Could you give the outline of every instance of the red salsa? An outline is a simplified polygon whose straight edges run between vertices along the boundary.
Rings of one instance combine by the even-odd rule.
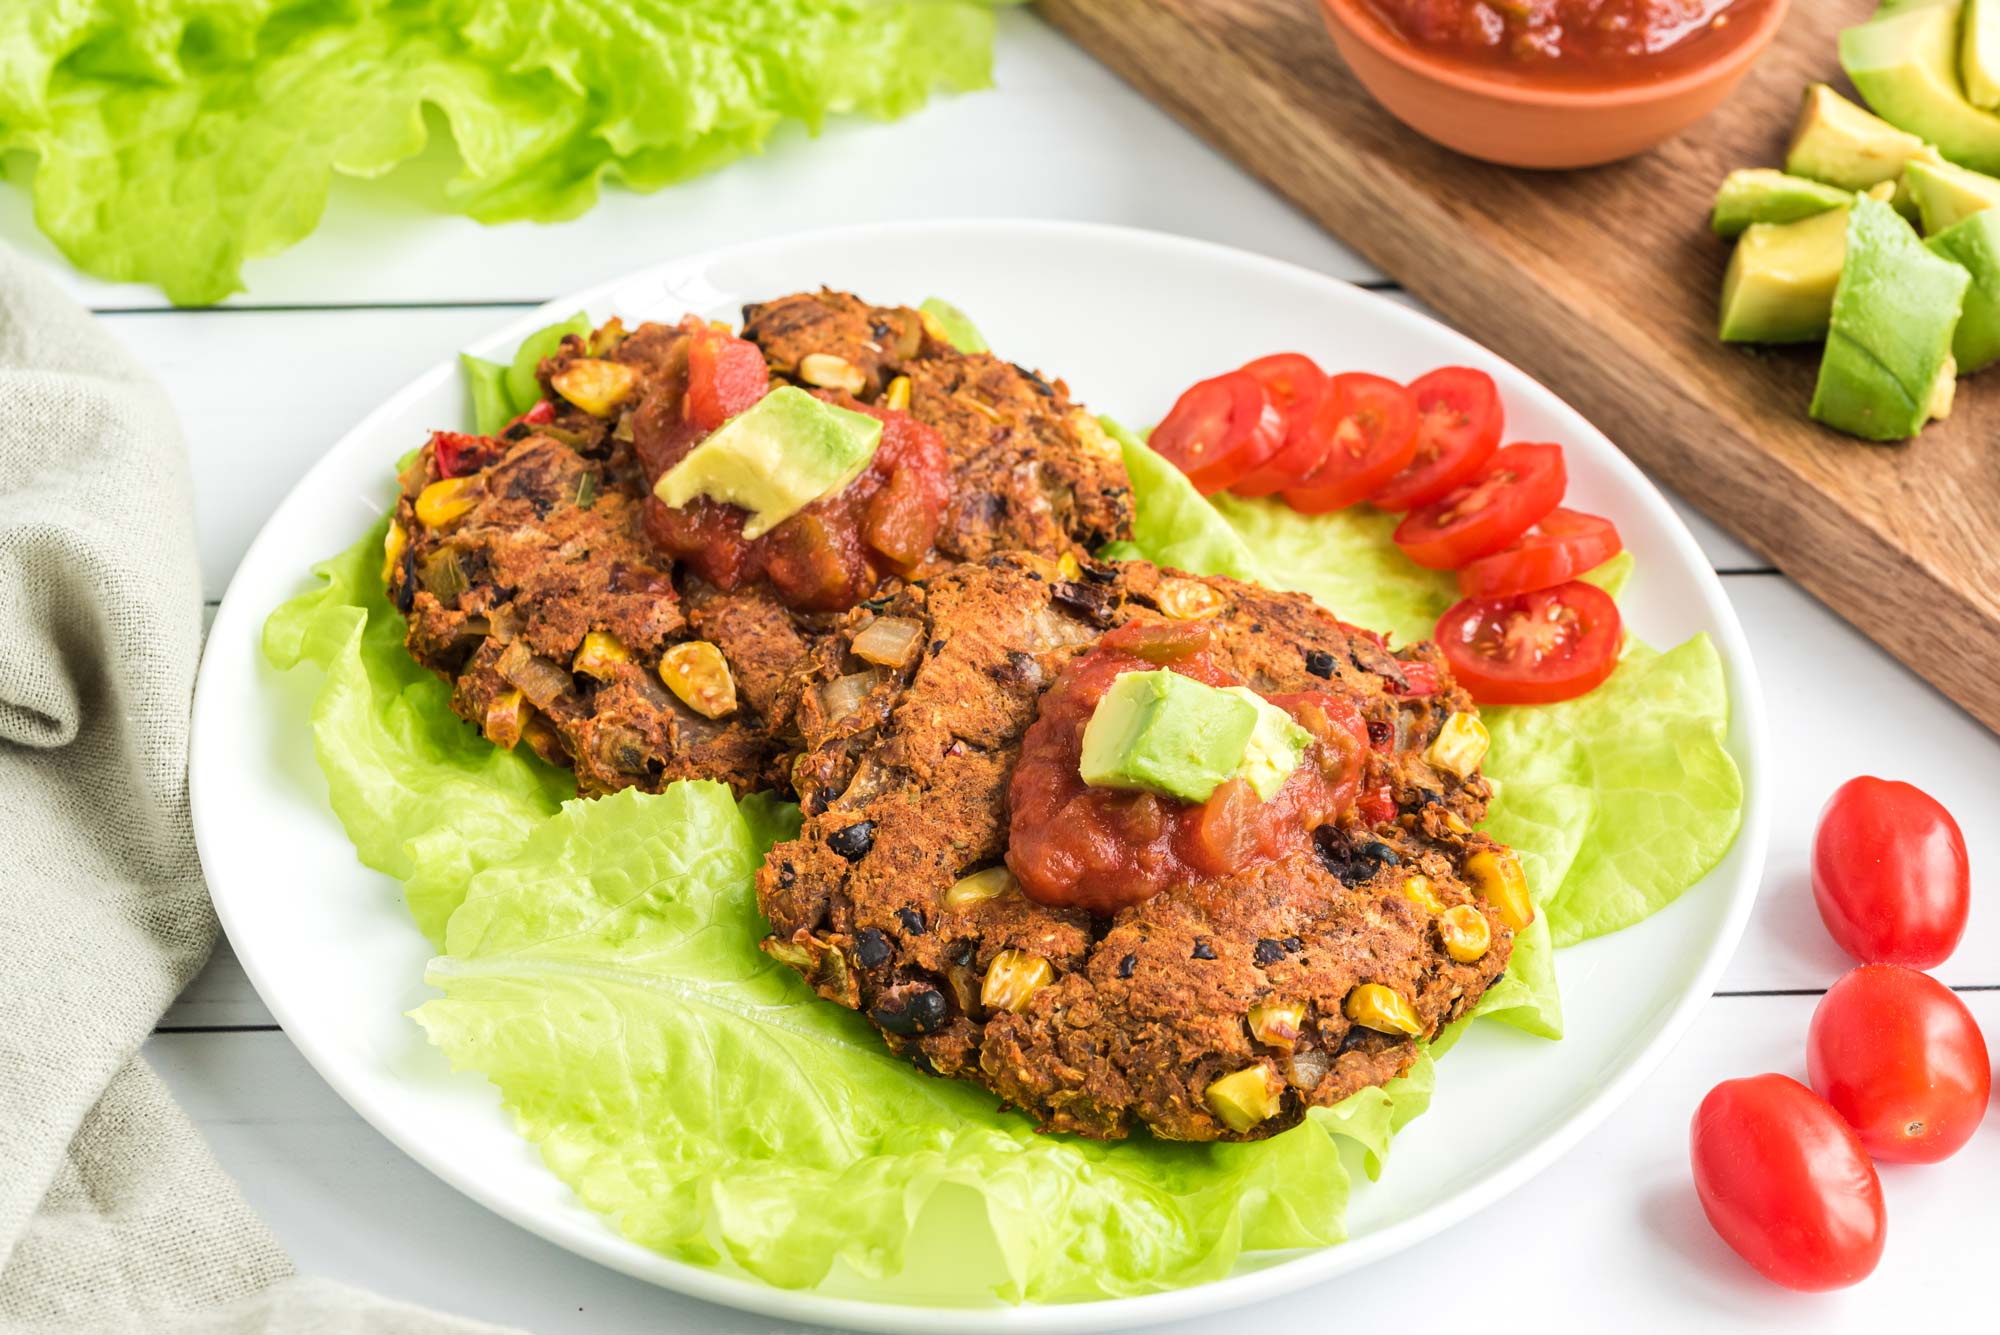
[[[1245,779],[1225,781],[1205,803],[1193,804],[1149,793],[1089,787],[1079,775],[1082,734],[1099,700],[1120,673],[1166,668],[1216,688],[1245,684],[1215,661],[1200,625],[1134,622],[1107,634],[1096,647],[1069,664],[1041,700],[1037,719],[1026,732],[1009,788],[1010,825],[1007,864],[1029,897],[1041,903],[1107,913],[1144,901],[1171,887],[1205,883],[1294,852],[1309,851],[1312,830],[1340,816],[1355,800],[1369,734],[1353,703],[1319,692],[1267,696],[1314,736],[1297,769],[1271,801],[1261,801]]]
[[[1740,35],[1754,29],[1754,16],[1776,0],[1368,0],[1383,25],[1409,43],[1482,67],[1486,72],[1536,81],[1596,85],[1653,81],[1706,64]]]
[[[805,611],[839,611],[872,595],[887,574],[910,574],[930,553],[948,495],[948,460],[934,431],[906,414],[857,401],[842,392],[816,391],[817,398],[881,419],[884,430],[870,467],[839,493],[821,499],[754,540],[744,538],[745,511],[702,496],[677,509],[649,496],[643,516],[651,541],[713,585],[731,591],[765,579],[788,606]],[[711,432],[761,399],[770,387],[761,352],[754,345],[704,326],[695,329],[689,342],[687,388],[677,405],[652,405],[634,440],[649,480],[657,480]]]

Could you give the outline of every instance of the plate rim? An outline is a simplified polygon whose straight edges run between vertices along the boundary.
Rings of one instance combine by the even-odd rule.
[[[299,1026],[253,952],[236,951],[246,975],[291,1042],[348,1106],[411,1159],[489,1211],[579,1256],[687,1296],[767,1317],[883,1332],[1085,1332],[1195,1317],[1281,1296],[1396,1254],[1479,1213],[1537,1176],[1603,1123],[1675,1049],[1712,995],[1741,939],[1759,891],[1769,838],[1768,728],[1759,679],[1740,620],[1712,564],[1658,487],[1607,436],[1552,390],[1497,353],[1418,309],[1312,268],[1215,242],[1122,225],[1060,220],[950,218],[851,225],[791,232],[709,249],[628,272],[544,303],[465,345],[464,351],[488,354],[575,310],[604,309],[628,289],[675,274],[817,242],[849,245],[915,235],[1001,233],[1054,245],[1106,243],[1251,270],[1340,292],[1394,321],[1423,325],[1440,346],[1473,350],[1477,360],[1495,360],[1530,387],[1573,436],[1600,444],[1623,491],[1649,506],[1682,563],[1693,566],[1730,691],[1730,730],[1740,731],[1741,747],[1729,747],[1743,780],[1744,804],[1733,852],[1741,852],[1742,869],[1715,937],[1651,1039],[1559,1125],[1530,1148],[1438,1203],[1385,1229],[1205,1283],[1135,1296],[1065,1303],[966,1307],[880,1303],[775,1287],[753,1278],[679,1261],[630,1242],[593,1214],[590,1227],[513,1203],[404,1132],[395,1116],[345,1079],[342,1062]],[[228,756],[211,756],[206,721],[225,708],[210,648],[248,641],[255,656],[267,607],[248,607],[245,574],[281,535],[280,517],[340,456],[348,443],[458,373],[455,356],[425,370],[349,427],[287,492],[252,540],[230,580],[206,640],[192,706],[189,763],[190,805],[198,851],[206,869],[228,821],[205,819],[205,774]],[[240,933],[227,897],[210,891],[216,913],[234,949]]]

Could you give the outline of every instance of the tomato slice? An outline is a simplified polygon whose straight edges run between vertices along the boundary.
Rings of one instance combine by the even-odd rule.
[[[688,386],[683,408],[687,420],[705,432],[713,432],[731,418],[755,405],[769,390],[769,375],[761,349],[754,344],[709,327],[696,332],[688,348]]]
[[[1571,583],[1505,598],[1463,600],[1447,611],[1439,622],[1435,639],[1458,681],[1482,704],[1548,703],[1585,694],[1605,680],[1615,668],[1622,640],[1622,621],[1615,603],[1604,591],[1584,582]]]
[[[1463,596],[1479,598],[1500,597],[1561,585],[1604,563],[1622,550],[1622,540],[1611,520],[1558,507],[1511,545],[1491,555],[1473,560],[1458,570],[1458,585]]]
[[[1380,509],[1397,512],[1411,510],[1437,501],[1468,480],[1495,452],[1502,434],[1505,416],[1497,387],[1488,374],[1466,367],[1442,367],[1412,381],[1409,386],[1418,412],[1417,446],[1410,464],[1368,499]]]
[[[1204,496],[1221,491],[1263,463],[1285,443],[1286,421],[1257,378],[1239,370],[1196,383],[1182,394],[1148,440],[1152,448],[1185,473]]]
[[[1311,359],[1296,353],[1281,353],[1254,360],[1240,369],[1258,379],[1287,421],[1284,444],[1268,460],[1236,481],[1230,489],[1241,496],[1270,495],[1303,481],[1325,458],[1328,442],[1312,431],[1314,413],[1327,388],[1328,376]]]
[[[1413,562],[1432,569],[1452,570],[1507,547],[1557,507],[1567,483],[1561,446],[1549,444],[1514,444],[1500,449],[1475,477],[1437,502],[1409,514],[1394,531],[1393,540]]]
[[[1284,490],[1285,502],[1303,513],[1323,513],[1351,506],[1376,490],[1408,464],[1416,448],[1416,401],[1401,384],[1368,373],[1345,373],[1333,376],[1314,414],[1313,431],[1327,441],[1327,454],[1319,466],[1302,484]]]

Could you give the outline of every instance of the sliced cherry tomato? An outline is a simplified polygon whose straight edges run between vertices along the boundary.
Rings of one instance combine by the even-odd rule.
[[[1181,470],[1204,496],[1223,490],[1269,459],[1285,441],[1286,424],[1283,415],[1255,376],[1238,370],[1197,383],[1182,394],[1148,440],[1152,448]]]
[[[1556,587],[1500,599],[1465,599],[1448,610],[1437,625],[1436,641],[1458,681],[1482,704],[1544,703],[1575,698],[1600,685],[1615,669],[1622,640],[1622,620],[1611,596],[1591,584],[1573,582]]]
[[[1812,885],[1820,914],[1834,940],[1853,957],[1865,963],[1893,963],[1920,969],[1933,968],[1951,955],[1965,930],[1969,909],[1969,867],[1964,839],[1956,822],[1940,803],[1913,785],[1866,776],[1852,779],[1835,791],[1821,814],[1813,846]]]
[[[1303,513],[1324,513],[1356,504],[1399,472],[1410,460],[1416,448],[1416,412],[1414,399],[1404,387],[1386,378],[1366,373],[1345,373],[1333,376],[1315,411],[1312,430],[1327,441],[1327,452],[1319,467],[1301,483],[1284,491],[1285,502]]]
[[[474,473],[497,461],[503,452],[501,444],[491,437],[446,431],[432,432],[431,440],[434,461],[440,478],[456,478]]]
[[[542,425],[551,422],[554,417],[554,404],[548,399],[544,398],[537,401],[531,408],[512,419],[503,430],[510,429],[517,424]]]
[[[1925,974],[1896,965],[1870,964],[1854,969],[1831,987],[1816,1009],[1809,1029],[1808,1068],[1810,1084],[1855,1130],[1868,1153],[1878,1161],[1932,1163],[1946,1159],[1963,1147],[1979,1126],[1990,1100],[1992,1074],[1983,1034],[1964,1002],[1950,989]]]
[[[1886,1215],[1878,1176],[1857,1135],[1832,1106],[1799,1082],[1778,1073],[1721,1082],[1702,1102],[1691,1123],[1690,1144],[1695,1188],[1709,1221],[1726,1243],[1766,1277],[1793,1290],[1822,1291],[1855,1284],[1875,1270],[1886,1238]]]
[[[1285,353],[1258,359],[1240,368],[1260,381],[1287,421],[1284,444],[1269,459],[1237,480],[1229,489],[1242,496],[1270,495],[1303,481],[1324,459],[1329,442],[1312,431],[1315,411],[1326,391],[1328,378],[1322,369],[1301,354]]]
[[[1504,413],[1497,387],[1487,373],[1464,367],[1442,367],[1418,378],[1408,386],[1418,411],[1417,445],[1411,463],[1368,499],[1380,509],[1399,512],[1414,509],[1440,499],[1468,480],[1492,456],[1499,443],[1504,425]]]
[[[1622,550],[1622,540],[1611,520],[1558,507],[1512,544],[1491,555],[1475,559],[1458,570],[1459,591],[1467,597],[1499,597],[1550,587],[1574,579],[1604,563]]]
[[[1397,810],[1392,787],[1385,782],[1363,792],[1356,804],[1356,810],[1366,824],[1373,826],[1385,824],[1396,818]]]
[[[1500,449],[1474,478],[1440,500],[1409,514],[1394,531],[1394,542],[1417,564],[1440,570],[1456,569],[1475,559],[1494,553],[1514,542],[1557,507],[1567,483],[1561,447],[1553,444],[1513,444]]]
[[[706,326],[694,335],[688,349],[688,387],[683,410],[688,421],[705,432],[713,432],[731,418],[755,405],[769,390],[769,373],[761,350],[754,344]]]

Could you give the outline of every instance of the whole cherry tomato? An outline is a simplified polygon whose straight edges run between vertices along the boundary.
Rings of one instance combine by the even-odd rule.
[[[1853,969],[1830,989],[1816,1009],[1809,1030],[1808,1069],[1810,1084],[1854,1128],[1867,1152],[1878,1161],[1932,1163],[1950,1157],[1970,1139],[1986,1112],[1992,1089],[1988,1050],[1976,1021],[1957,995],[1928,975],[1896,965],[1872,964]]]
[[[1868,1276],[1879,1262],[1886,1235],[1886,1218],[1878,1176],[1856,1133],[1824,1099],[1788,1076],[1769,1074],[1722,1082],[1701,1102],[1692,1122],[1690,1142],[1695,1185],[1705,1213],[1720,1236],[1745,1260],[1774,1282],[1793,1289],[1819,1291],[1849,1286]]]
[[[1951,955],[1965,930],[1970,900],[1969,866],[1962,831],[1944,807],[1914,785],[1865,776],[1853,779],[1837,789],[1822,811],[1813,846],[1812,885],[1819,912],[1836,943],[1863,963],[1895,963],[1919,969],[1933,968]]]

